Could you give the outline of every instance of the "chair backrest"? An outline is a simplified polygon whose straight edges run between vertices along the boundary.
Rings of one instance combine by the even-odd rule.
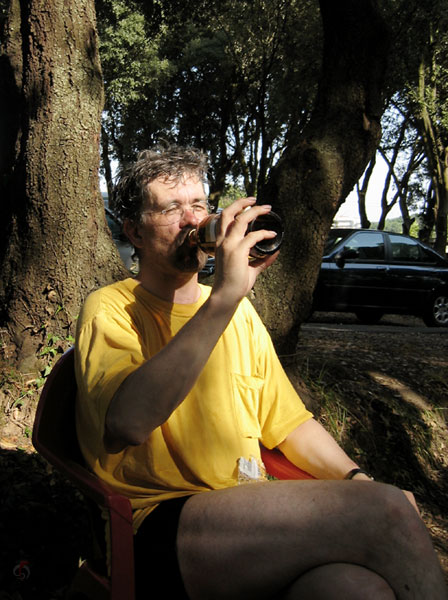
[[[87,469],[79,445],[76,432],[76,421],[75,416],[77,387],[74,366],[74,347],[64,353],[54,366],[43,388],[37,408],[34,422],[32,438],[33,444],[37,451],[94,501],[103,506],[106,494],[110,492],[95,475]]]
[[[113,600],[132,599],[134,595],[134,568],[132,511],[129,499],[115,492],[86,467],[77,439],[75,414],[77,389],[74,366],[74,347],[65,352],[53,368],[43,388],[37,408],[33,429],[32,441],[35,448],[51,464],[64,475],[89,498],[108,512],[110,533],[110,585],[109,598]]]
[[[33,443],[36,449],[52,464],[65,472],[72,463],[83,465],[83,459],[77,439],[75,423],[75,408],[77,388],[74,369],[74,348],[70,348],[59,360],[53,368],[42,391],[35,418],[33,432]]]

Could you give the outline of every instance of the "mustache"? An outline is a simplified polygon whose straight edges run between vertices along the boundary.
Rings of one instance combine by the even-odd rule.
[[[191,232],[195,230],[195,227],[191,226],[187,226],[180,232],[178,237],[177,239],[178,243],[178,247],[183,246],[187,241]]]

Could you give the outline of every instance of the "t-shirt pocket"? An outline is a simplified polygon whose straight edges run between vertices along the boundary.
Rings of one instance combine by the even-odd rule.
[[[233,406],[237,425],[239,432],[243,437],[254,438],[261,438],[261,429],[258,417],[258,412],[260,392],[264,381],[258,377],[236,374],[232,374]]]

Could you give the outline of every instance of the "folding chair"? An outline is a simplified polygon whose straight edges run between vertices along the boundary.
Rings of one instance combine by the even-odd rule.
[[[34,447],[50,463],[97,505],[105,510],[108,516],[110,539],[110,574],[106,575],[87,560],[82,563],[72,583],[67,596],[70,600],[82,596],[91,600],[134,600],[135,596],[132,512],[129,499],[117,493],[104,483],[86,467],[77,439],[75,421],[76,382],[74,368],[74,348],[70,348],[53,367],[42,391],[35,416],[32,439]],[[261,447],[262,459],[269,474],[279,479],[305,479],[313,477],[293,465],[277,450],[271,450]]]

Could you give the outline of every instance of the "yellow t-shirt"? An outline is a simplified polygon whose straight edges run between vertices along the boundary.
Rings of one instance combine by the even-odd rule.
[[[253,307],[246,298],[242,301],[211,354],[193,389],[165,423],[153,431],[146,442],[138,446],[130,446],[117,454],[107,454],[103,444],[105,415],[110,401],[124,379],[165,345],[197,311],[210,295],[210,287],[200,285],[202,295],[197,303],[186,305],[172,304],[155,297],[132,278],[95,291],[89,296],[82,310],[78,323],[75,360],[78,386],[77,429],[81,449],[89,465],[98,476],[132,501],[136,529],[144,518],[161,500],[238,485],[238,461],[240,457],[260,459],[259,440],[268,448],[276,447],[296,427],[311,417],[286,376],[274,351],[270,337]],[[172,375],[176,378],[176,366],[172,365]]]

